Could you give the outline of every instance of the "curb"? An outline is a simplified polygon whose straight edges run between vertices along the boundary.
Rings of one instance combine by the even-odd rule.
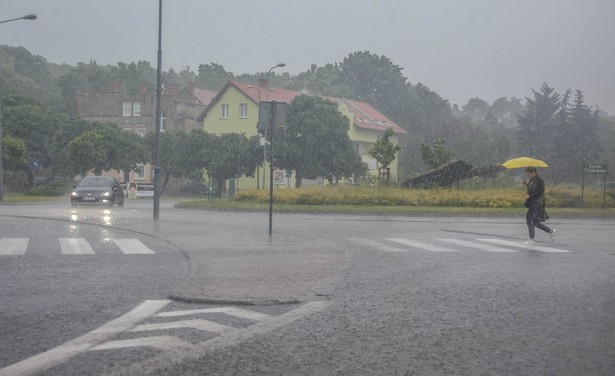
[[[219,298],[197,297],[193,297],[176,294],[169,295],[169,299],[174,301],[186,303],[194,303],[218,305],[256,306],[268,306],[279,305],[302,304],[302,301],[295,299],[282,300],[276,299],[235,299]]]

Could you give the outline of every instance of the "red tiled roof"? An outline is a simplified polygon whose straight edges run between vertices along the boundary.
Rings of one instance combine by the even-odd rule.
[[[353,115],[353,124],[359,128],[383,131],[390,127],[397,133],[403,134],[408,133],[391,120],[379,112],[367,103],[359,101],[340,98],[321,96],[322,98],[330,100],[338,104],[346,104]],[[220,91],[200,116],[197,120],[202,121],[205,114],[223,92],[227,90],[229,86],[233,86],[239,90],[254,102],[259,104],[259,101],[273,101],[286,103],[290,103],[294,98],[302,93],[297,91],[278,88],[268,88],[263,85],[253,85],[240,81],[230,80]]]
[[[206,106],[207,105],[211,102],[216,95],[217,93],[214,91],[209,90],[195,87],[193,90],[193,94],[200,103]]]
[[[383,130],[389,127],[393,129],[395,133],[408,133],[394,122],[368,104],[369,103],[354,100],[334,98],[337,102],[341,101],[347,105],[354,117],[353,121],[354,125],[360,128],[378,130]]]

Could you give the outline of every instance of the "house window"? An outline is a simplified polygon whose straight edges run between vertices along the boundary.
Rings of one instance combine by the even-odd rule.
[[[128,117],[131,116],[132,112],[132,102],[123,102],[123,115],[124,117]]]
[[[221,107],[221,113],[220,117],[223,119],[228,119],[229,115],[229,105],[227,104],[222,104]]]
[[[141,116],[141,103],[139,102],[134,102],[133,105],[133,116]]]
[[[136,166],[136,179],[141,180],[143,180],[145,177],[144,168],[144,164],[140,163],[137,163]]]
[[[240,103],[239,106],[239,117],[242,118],[247,118],[247,116],[248,108],[247,103]]]

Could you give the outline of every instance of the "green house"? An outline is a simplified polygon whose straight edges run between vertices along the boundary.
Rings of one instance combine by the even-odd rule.
[[[257,124],[259,116],[259,101],[272,101],[289,103],[297,96],[304,93],[291,90],[276,88],[269,88],[266,80],[260,80],[258,85],[254,85],[230,79],[218,93],[197,119],[203,125],[206,132],[219,135],[231,133],[243,134],[247,137],[258,135]],[[391,141],[397,144],[399,135],[406,133],[403,129],[365,102],[357,101],[342,98],[324,97],[338,104],[338,110],[350,120],[349,135],[362,159],[368,166],[370,175],[378,176],[378,169],[377,162],[367,153],[386,129],[392,128],[396,134]],[[238,189],[266,188],[269,183],[268,177],[269,169],[268,165],[260,168],[255,178],[245,177],[227,183],[227,188]],[[294,186],[283,171],[274,171],[274,184],[278,187],[289,187]],[[390,176],[394,181],[397,177],[398,165],[396,159],[390,166]]]

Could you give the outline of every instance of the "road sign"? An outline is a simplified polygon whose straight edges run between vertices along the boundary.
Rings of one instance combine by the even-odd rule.
[[[286,127],[286,120],[287,104],[283,102],[277,102],[274,101],[270,102],[259,102],[259,112],[258,129],[264,130],[267,129],[284,130]]]
[[[605,163],[586,163],[583,168],[585,173],[591,173],[606,174],[607,172],[607,164]]]

